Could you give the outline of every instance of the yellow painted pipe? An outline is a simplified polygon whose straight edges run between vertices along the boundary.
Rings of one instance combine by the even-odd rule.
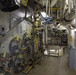
[[[30,66],[28,70],[27,69],[26,74],[31,70],[33,66]]]
[[[27,6],[28,0],[21,0],[21,4],[24,6]]]
[[[51,10],[60,10],[62,8],[51,8]]]

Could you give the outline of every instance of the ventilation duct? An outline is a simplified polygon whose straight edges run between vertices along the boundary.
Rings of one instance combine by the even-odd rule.
[[[15,10],[19,8],[18,2],[20,1],[18,0],[0,0],[0,7],[1,11],[8,12],[14,11]]]

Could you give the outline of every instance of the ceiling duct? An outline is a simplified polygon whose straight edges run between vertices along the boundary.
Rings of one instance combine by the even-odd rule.
[[[18,1],[19,0],[0,0],[0,7],[1,11],[8,12],[10,12],[15,10],[19,8]]]
[[[18,8],[27,6],[28,8],[29,10],[30,8],[33,12],[35,8],[34,4],[34,0],[0,0],[0,7],[1,11],[6,12],[11,12],[18,9]],[[28,4],[29,5],[27,5],[27,4]]]

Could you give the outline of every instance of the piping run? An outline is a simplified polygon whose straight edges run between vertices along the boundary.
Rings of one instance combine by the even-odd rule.
[[[21,0],[21,4],[24,6],[27,6],[28,2],[28,0]]]

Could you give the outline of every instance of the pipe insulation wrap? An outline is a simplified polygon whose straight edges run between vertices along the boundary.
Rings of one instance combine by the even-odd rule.
[[[74,9],[74,1],[73,0],[69,0],[69,11],[67,12],[71,13],[71,9]]]
[[[76,0],[73,0],[75,9],[76,9]]]

